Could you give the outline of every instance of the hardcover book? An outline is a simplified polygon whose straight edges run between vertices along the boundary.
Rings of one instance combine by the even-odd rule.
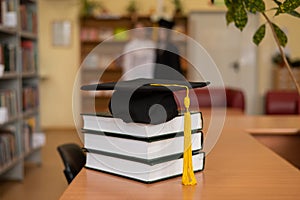
[[[150,160],[141,159],[133,158],[128,156],[124,156],[92,150],[88,150],[86,163],[86,167],[92,169],[128,178],[132,179],[146,183],[151,183],[173,177],[177,176],[182,174],[182,170],[183,162],[182,154],[176,154],[168,156]],[[203,170],[204,166],[204,152],[193,152],[192,160],[195,172]]]
[[[180,132],[184,131],[184,116],[180,115],[176,117],[171,120],[161,124],[156,124],[130,123],[126,123],[121,119],[108,116],[104,116],[92,114],[82,114],[83,120],[83,130],[90,130],[106,132],[117,133],[124,135],[136,136],[137,137],[146,138],[173,133]],[[202,116],[200,112],[190,114],[192,123],[191,126],[191,130],[202,129]]]
[[[182,153],[184,146],[184,141],[183,132],[171,133],[166,135],[146,138],[136,137],[113,133],[93,131],[84,132],[84,146],[86,149],[90,149],[113,153],[121,155],[126,155],[132,157],[144,159],[153,159],[164,156],[169,156],[167,155]],[[192,131],[192,150],[202,150],[203,135],[201,131],[198,129]]]
[[[100,83],[82,86],[81,90],[90,91],[115,90],[108,106],[112,116],[105,116],[94,114],[82,114],[83,120],[83,130],[85,133],[85,147],[87,151],[87,156],[86,167],[89,168],[148,183],[150,183],[183,174],[182,183],[185,185],[192,185],[197,184],[193,172],[203,170],[204,162],[204,153],[199,151],[202,149],[202,116],[200,112],[192,113],[189,110],[190,99],[189,96],[189,90],[193,88],[206,87],[210,82],[188,82],[180,80],[145,79],[141,78],[127,81]],[[186,95],[184,99],[185,112],[182,116],[174,95],[175,90],[186,90]]]

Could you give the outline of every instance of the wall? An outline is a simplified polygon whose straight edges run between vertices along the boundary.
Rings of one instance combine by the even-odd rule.
[[[257,74],[258,78],[258,88],[260,97],[259,101],[258,110],[263,113],[264,100],[264,96],[267,91],[272,88],[272,80],[273,82],[272,75],[274,66],[271,60],[271,56],[278,51],[274,40],[269,27],[267,27],[265,39],[261,43],[258,49],[258,69],[259,69]],[[289,15],[283,15],[273,18],[274,12],[268,12],[268,15],[272,21],[273,19],[284,31],[288,30],[287,33],[289,39],[285,51],[290,52],[291,59],[296,59],[296,58],[300,59],[299,35],[300,35],[300,22],[299,18],[293,17]],[[266,6],[268,9],[275,5],[272,1],[268,0]],[[265,22],[265,18],[260,21]],[[300,10],[298,8],[298,13]]]
[[[52,127],[73,127],[72,106],[72,91],[75,75],[79,66],[79,50],[78,21],[79,5],[77,0],[60,1],[52,0],[39,0],[39,59],[40,73],[42,76],[40,91],[41,109],[41,125],[43,128]],[[71,47],[53,47],[52,42],[51,25],[54,20],[70,20],[72,24],[72,30]]]
[[[79,0],[39,0],[39,40],[40,62],[41,74],[46,77],[41,84],[41,123],[42,127],[73,127],[72,106],[72,91],[76,73],[80,65],[79,56],[79,26],[78,22],[79,6]],[[258,70],[257,74],[260,98],[259,110],[262,110],[264,92],[271,87],[271,78],[270,74],[272,69],[272,65],[270,59],[270,52],[275,52],[275,47],[273,41],[269,34],[262,43],[258,50]],[[57,47],[53,47],[51,43],[51,23],[55,20],[60,20],[65,19],[72,21],[72,43],[71,47],[65,48]],[[291,17],[281,17],[277,20],[281,24],[285,24],[289,32],[289,47],[293,57],[300,57],[300,49],[298,45],[298,39],[300,32],[299,19]],[[182,0],[185,13],[194,10],[206,10],[209,6],[208,0]],[[117,14],[124,14],[129,0],[123,0],[103,1],[111,12]],[[157,1],[138,0],[139,10],[141,14],[148,14],[151,10],[155,9]],[[166,5],[168,6],[167,11],[172,12],[171,0],[165,0]]]
[[[136,0],[137,4],[138,12],[143,15],[147,15],[155,10],[159,2],[163,2],[163,4],[165,7],[165,11],[169,13],[173,13],[174,7],[172,3],[173,0],[153,0],[149,1],[145,0]],[[103,2],[104,6],[112,13],[117,14],[126,14],[126,8],[131,0],[117,0],[109,1],[99,0],[97,1]],[[200,9],[206,8],[210,5],[208,0],[181,0],[183,8],[183,11],[187,13],[191,10],[196,9]]]
[[[41,112],[41,126],[44,128],[63,128],[74,127],[72,112],[72,90],[77,70],[80,65],[80,55],[79,51],[80,45],[78,38],[79,38],[79,28],[78,19],[80,7],[80,0],[39,0],[39,51],[40,73],[43,77],[40,90]],[[55,47],[52,45],[51,24],[54,20],[70,20],[72,23],[72,43],[71,47]],[[102,1],[113,14],[125,14],[129,0],[115,0],[111,1]],[[184,11],[188,12],[191,8],[195,9],[208,6],[207,1],[195,0],[183,0]],[[157,1],[138,0],[138,4],[140,14],[149,14],[150,9],[155,9]],[[173,7],[169,0],[165,0],[165,4],[168,12],[172,12]]]

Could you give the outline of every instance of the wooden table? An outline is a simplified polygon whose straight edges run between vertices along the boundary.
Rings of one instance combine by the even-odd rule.
[[[275,117],[257,116],[230,115],[226,117],[225,124],[221,135],[215,146],[207,156],[204,171],[196,173],[196,177],[199,183],[195,186],[181,186],[181,177],[174,178],[152,184],[145,184],[111,175],[87,169],[83,169],[62,195],[61,200],[72,199],[175,199],[211,199],[215,200],[220,199],[224,200],[245,199],[253,200],[260,199],[278,199],[282,200],[293,199],[300,199],[300,175],[299,170],[294,167],[289,163],[255,140],[246,130],[256,128],[300,128],[300,117],[294,116],[279,116]]]

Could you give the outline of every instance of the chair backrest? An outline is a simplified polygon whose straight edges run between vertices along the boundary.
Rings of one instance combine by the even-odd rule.
[[[57,147],[57,149],[60,155],[65,167],[64,172],[66,178],[69,184],[70,184],[75,177],[80,171],[84,166],[86,162],[86,155],[83,151],[81,147],[77,144],[73,143],[66,143],[68,144],[64,144]]]
[[[245,106],[246,102],[244,93],[241,89],[235,88],[227,88],[226,91],[227,103],[227,107],[236,108],[237,108],[243,111],[244,113],[245,109]]]
[[[239,89],[233,88],[209,88],[211,89],[203,88],[198,88],[193,90],[190,94],[191,103],[190,108],[200,109],[202,108],[221,107],[236,108],[241,110],[244,111],[245,109],[245,99],[243,91]],[[185,90],[180,90],[182,91],[175,91],[174,94],[177,105],[181,108],[184,108],[183,105],[179,99],[183,99],[185,95]]]
[[[275,114],[281,114],[281,115],[285,114],[289,115],[294,114],[300,114],[299,105],[300,97],[296,91],[287,91],[275,90],[273,91],[269,91],[266,93],[265,106],[265,113],[274,115]]]

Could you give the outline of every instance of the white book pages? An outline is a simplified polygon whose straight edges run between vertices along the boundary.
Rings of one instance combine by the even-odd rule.
[[[176,176],[182,174],[183,166],[183,158],[178,159],[160,163],[159,164],[151,165],[143,163],[118,158],[94,153],[88,153],[87,158],[86,167],[89,168],[106,172],[111,173],[117,175],[126,177],[144,182],[148,182],[149,183]],[[204,166],[204,153],[200,153],[192,156],[193,163],[193,167],[194,171],[198,171],[203,170]]]
[[[123,155],[139,158],[146,159],[153,159],[174,154],[183,153],[184,147],[184,136],[179,136],[170,138],[149,142],[139,140],[114,137],[104,135],[100,135],[96,133],[84,133],[84,146],[86,149],[90,149],[108,152]],[[192,133],[192,150],[198,150],[202,149],[202,142],[203,132]]]
[[[153,125],[154,124],[130,123],[125,123],[122,119],[109,117],[100,116],[85,114],[83,114],[83,130],[92,130],[97,131],[117,133],[134,136],[141,137],[150,137],[162,135],[177,132],[182,132],[184,129],[184,116],[179,116],[165,123]],[[193,130],[202,128],[202,117],[201,113],[191,113],[191,129]]]

